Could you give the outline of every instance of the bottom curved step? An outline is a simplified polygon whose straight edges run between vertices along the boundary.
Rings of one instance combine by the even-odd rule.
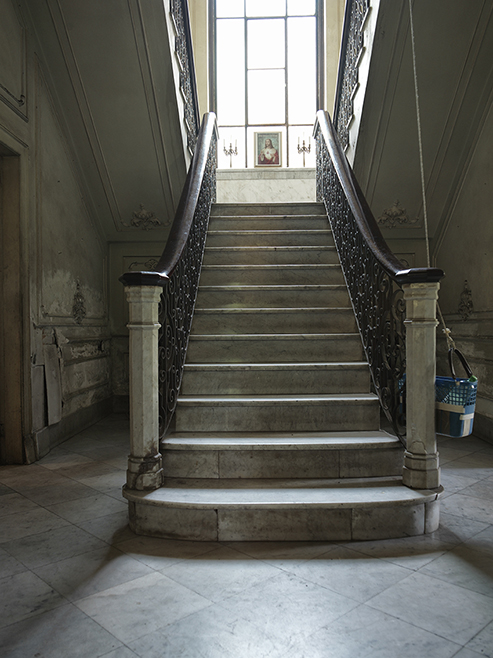
[[[169,478],[161,489],[150,491],[122,490],[129,503],[130,526],[135,533],[159,537],[207,541],[351,541],[385,539],[424,534],[437,530],[439,515],[439,500],[442,490],[413,490],[403,486],[400,478],[377,478],[346,480],[181,480]]]

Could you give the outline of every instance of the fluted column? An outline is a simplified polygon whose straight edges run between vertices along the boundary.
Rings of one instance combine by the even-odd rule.
[[[162,459],[159,449],[159,413],[158,409],[159,389],[158,358],[158,331],[160,327],[158,320],[158,306],[162,288],[151,286],[127,286],[125,290],[129,308],[129,317],[130,377],[130,454],[128,459],[127,488],[137,490],[152,490],[160,487],[162,482]]]
[[[433,489],[440,486],[440,475],[435,428],[435,387],[436,365],[436,304],[438,296],[439,283],[403,284],[404,298],[406,302],[406,417],[407,432],[403,474],[403,484],[414,489]]]

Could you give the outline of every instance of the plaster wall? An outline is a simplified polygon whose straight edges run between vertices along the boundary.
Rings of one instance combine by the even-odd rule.
[[[53,102],[52,95],[23,16],[10,0],[0,0],[0,146],[20,162],[19,212],[22,315],[20,328],[23,338],[19,357],[22,361],[22,437],[25,456],[31,460],[46,454],[52,446],[108,412],[111,395],[107,287],[107,248],[96,221],[86,206],[74,164],[74,155],[67,143]]]

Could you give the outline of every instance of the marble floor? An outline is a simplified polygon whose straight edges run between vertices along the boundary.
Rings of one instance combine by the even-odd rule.
[[[63,444],[35,465],[0,467],[0,655],[4,658],[181,658],[309,658],[462,658],[493,657],[493,446],[473,437],[439,442],[444,488],[441,529],[432,536],[347,544],[325,543],[214,543],[170,541],[135,536],[126,526],[126,507],[120,491],[126,465],[128,426],[123,416],[111,416]]]

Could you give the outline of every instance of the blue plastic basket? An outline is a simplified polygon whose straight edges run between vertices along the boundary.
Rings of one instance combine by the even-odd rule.
[[[467,436],[472,433],[477,392],[477,381],[447,377],[437,376],[435,388],[436,423],[436,433],[456,438]]]

